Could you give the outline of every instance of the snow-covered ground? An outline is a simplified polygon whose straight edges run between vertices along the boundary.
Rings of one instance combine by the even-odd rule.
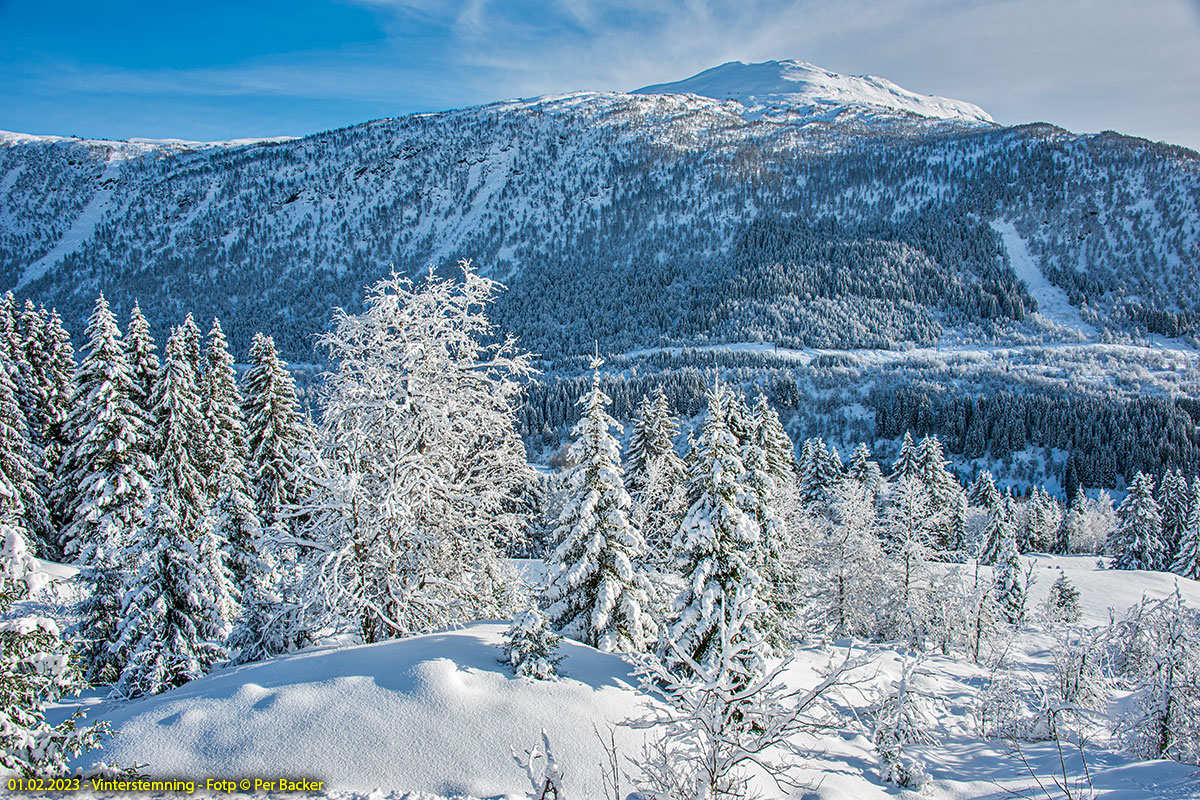
[[[523,798],[530,787],[511,754],[535,746],[544,729],[564,770],[564,788],[570,798],[603,798],[600,765],[606,754],[597,733],[639,714],[642,700],[629,662],[565,640],[561,679],[547,682],[515,677],[500,659],[504,623],[482,622],[464,628],[368,646],[316,649],[256,664],[222,670],[162,695],[124,703],[91,701],[88,718],[108,718],[121,733],[102,750],[80,760],[146,764],[151,776],[304,777],[323,781],[332,797],[409,797]],[[936,800],[1040,796],[1034,779],[1004,742],[981,740],[973,717],[978,695],[990,676],[985,668],[954,657],[931,655],[922,660],[918,686],[937,696],[930,728],[937,742],[914,749],[926,761],[934,783],[926,796]],[[842,730],[797,740],[800,790],[786,791],[766,781],[759,785],[762,796],[839,800],[866,800],[911,796],[881,782],[867,731],[852,719],[872,700],[875,687],[899,675],[905,654],[889,646],[853,644],[872,659],[857,675],[861,684],[841,690],[838,701],[849,717]],[[1085,624],[1105,624],[1109,608],[1124,609],[1145,595],[1163,596],[1175,590],[1176,578],[1162,573],[1099,570],[1095,556],[1030,556],[1035,569],[1030,608],[1039,608],[1060,568],[1080,590]],[[1085,750],[1094,788],[1105,800],[1159,800],[1200,797],[1200,771],[1173,762],[1138,762],[1096,741]],[[1008,663],[1020,673],[1034,675],[1047,669],[1052,635],[1032,626],[1010,641]],[[812,686],[820,670],[842,656],[846,642],[833,649],[801,648],[784,678],[792,686]],[[1043,780],[1058,767],[1058,752],[1051,742],[1023,745],[1023,755]],[[622,756],[637,756],[644,733],[616,727],[616,742]],[[1200,583],[1177,579],[1186,601],[1200,608]],[[523,572],[536,576],[536,562],[528,562]],[[1078,755],[1069,755],[1072,770],[1080,768]]]

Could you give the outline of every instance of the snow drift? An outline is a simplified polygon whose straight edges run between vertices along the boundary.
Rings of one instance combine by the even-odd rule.
[[[603,753],[595,730],[640,713],[629,663],[565,639],[560,681],[517,678],[499,659],[504,623],[477,623],[466,628],[378,644],[302,653],[218,672],[161,695],[93,710],[88,717],[108,719],[120,733],[100,752],[88,753],[82,760],[148,764],[147,773],[156,776],[220,777],[241,776],[307,777],[324,781],[328,790],[367,792],[377,787],[447,795],[524,795],[529,783],[510,753],[534,746],[545,728],[557,757],[568,766],[568,778],[582,797],[601,793],[599,766]],[[642,733],[618,729],[618,744],[630,755],[640,747]]]

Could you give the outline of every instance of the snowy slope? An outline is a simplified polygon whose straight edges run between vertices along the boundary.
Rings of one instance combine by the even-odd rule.
[[[323,780],[336,798],[383,789],[375,798],[417,792],[448,796],[523,798],[528,787],[509,750],[531,748],[544,728],[565,772],[565,788],[572,799],[602,797],[598,762],[605,756],[594,731],[638,714],[641,700],[627,661],[566,640],[562,680],[547,682],[517,679],[498,659],[503,624],[479,623],[461,629],[374,645],[312,651],[218,672],[160,696],[127,703],[92,706],[88,717],[110,719],[121,734],[102,751],[80,759],[146,763],[150,774],[162,776],[302,776]],[[1004,743],[979,738],[973,709],[990,676],[987,668],[952,657],[927,655],[919,669],[918,687],[937,697],[929,727],[936,742],[916,749],[934,780],[930,800],[1032,796],[1037,784]],[[798,778],[809,788],[787,792],[764,780],[757,787],[762,796],[835,800],[882,800],[899,795],[880,780],[868,733],[854,721],[880,686],[898,676],[906,655],[888,645],[853,645],[871,661],[836,699],[846,716],[838,729],[819,737],[798,737]],[[1098,570],[1095,558],[1032,556],[1036,574],[1030,608],[1040,605],[1060,568],[1080,590],[1085,624],[1104,624],[1110,607],[1125,608],[1146,593],[1158,597],[1174,590],[1175,579],[1165,574]],[[1094,786],[1106,800],[1153,800],[1200,797],[1195,768],[1168,762],[1137,762],[1113,750],[1101,736],[1086,751]],[[1006,643],[1009,663],[1022,675],[1044,673],[1054,637],[1034,625]],[[795,688],[811,686],[842,650],[801,647],[784,680]],[[1023,747],[1033,769],[1044,777],[1055,771],[1058,755],[1051,743]],[[635,757],[643,734],[617,728],[617,745],[623,756]],[[1200,583],[1179,581],[1187,601],[1200,607]]]
[[[1038,305],[1038,312],[1051,321],[1062,326],[1074,329],[1091,338],[1096,334],[1095,328],[1082,320],[1078,309],[1070,304],[1066,292],[1048,281],[1029,250],[1026,244],[1010,221],[992,221],[992,228],[1001,236],[1013,270],[1027,286]]]
[[[880,77],[840,75],[804,61],[786,60],[757,63],[729,62],[680,81],[643,87],[633,91],[638,94],[693,94],[720,100],[734,100],[749,108],[768,106],[785,106],[826,110],[841,106],[881,109],[924,117],[974,124],[994,123],[992,117],[979,107],[968,102],[936,96],[916,94]]]

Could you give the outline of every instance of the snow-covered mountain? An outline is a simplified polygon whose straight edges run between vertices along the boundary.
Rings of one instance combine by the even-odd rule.
[[[1047,124],[1000,128],[970,104],[911,95],[881,80],[839,77],[799,62],[722,66],[684,82],[627,93],[586,92],[381,120],[292,140],[214,146],[172,142],[106,142],[50,137],[0,136],[0,287],[57,307],[78,334],[99,290],[125,315],[136,297],[160,336],[190,310],[202,321],[219,315],[239,359],[255,331],[271,332],[289,361],[320,363],[311,343],[337,306],[358,310],[363,287],[395,269],[415,273],[466,258],[506,285],[489,317],[541,358],[547,387],[530,393],[525,430],[554,436],[575,414],[568,386],[554,384],[597,344],[607,355],[640,353],[627,374],[680,369],[679,348],[706,348],[687,365],[708,368],[716,350],[729,366],[758,365],[740,379],[764,385],[791,415],[798,439],[821,434],[841,444],[937,430],[954,455],[996,457],[988,466],[1023,482],[1063,472],[1071,459],[1099,486],[1135,470],[1200,464],[1200,379],[1193,347],[1200,338],[1200,157],[1190,150],[1112,134],[1076,135]],[[690,371],[673,391],[679,409],[700,401],[704,382]],[[632,384],[611,391],[623,415],[650,385]],[[1125,433],[1117,449],[1097,432],[1116,425]],[[947,347],[964,354],[965,367],[940,363]],[[799,400],[804,391],[818,392],[823,406]],[[1033,459],[1025,467],[1009,458],[1024,451]],[[793,356],[761,366],[776,351]],[[1121,351],[1111,344],[1155,344]]]
[[[634,94],[691,94],[719,100],[734,100],[753,111],[769,108],[795,110],[815,114],[838,113],[848,110],[881,110],[968,124],[994,124],[991,116],[974,104],[959,100],[913,93],[884,78],[872,76],[847,76],[838,74],[804,61],[785,60],[758,63],[728,62],[677,82],[653,85],[634,90]]]

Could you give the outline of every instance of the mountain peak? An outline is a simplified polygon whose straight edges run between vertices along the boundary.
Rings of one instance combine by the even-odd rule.
[[[634,90],[638,94],[694,94],[719,100],[734,100],[751,109],[775,106],[822,109],[847,106],[913,114],[921,117],[979,124],[993,122],[992,116],[976,105],[963,101],[911,92],[886,79],[873,76],[847,76],[838,74],[804,61],[785,60],[756,63],[728,62],[677,82],[653,85]]]

